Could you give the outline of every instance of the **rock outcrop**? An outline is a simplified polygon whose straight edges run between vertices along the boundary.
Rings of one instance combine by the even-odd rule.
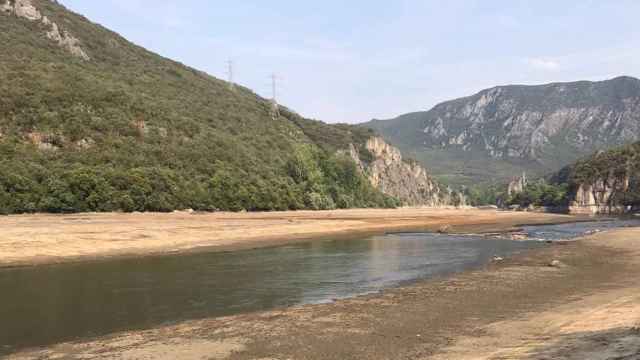
[[[91,59],[81,46],[80,41],[74,36],[68,32],[60,28],[57,23],[50,20],[47,16],[43,16],[39,10],[34,6],[31,0],[4,0],[4,4],[0,5],[0,13],[11,14],[24,19],[34,22],[40,22],[45,29],[45,36],[49,39],[55,42],[74,56],[78,57],[86,61]]]
[[[521,177],[518,177],[511,180],[508,185],[507,193],[510,197],[511,196],[524,192],[525,189],[527,185],[527,180],[526,173],[523,173]]]
[[[399,149],[388,144],[380,137],[372,137],[366,143],[364,147],[372,156],[370,163],[363,161],[360,152],[355,146],[351,145],[349,153],[368,178],[372,185],[386,194],[397,198],[402,201],[404,205],[413,206],[428,206],[432,207],[449,206],[465,206],[465,200],[462,195],[447,188],[442,188],[429,174],[426,169],[414,161],[408,161],[404,159]]]
[[[577,162],[559,172],[551,180],[555,182],[567,184],[569,189],[569,211],[574,214],[619,214],[640,211],[640,142],[630,144],[607,151],[599,151],[589,157]]]
[[[625,193],[629,188],[629,176],[619,177],[610,174],[608,177],[599,179],[591,183],[584,183],[579,185],[575,193],[569,207],[570,214],[585,214],[589,215],[606,214],[618,214],[626,212],[627,208],[618,201],[621,194]]]

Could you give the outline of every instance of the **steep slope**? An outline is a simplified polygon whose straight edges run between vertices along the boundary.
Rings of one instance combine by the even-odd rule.
[[[640,80],[629,77],[620,77],[608,81],[592,82],[557,83],[538,86],[503,86],[484,90],[472,96],[439,104],[429,111],[404,115],[392,120],[384,121],[375,120],[363,125],[381,132],[386,139],[429,166],[437,176],[458,183],[469,184],[496,178],[504,180],[525,170],[532,175],[540,175],[546,171],[555,170],[597,150],[624,144],[640,138]]]
[[[373,137],[368,140],[363,148],[359,150],[354,146],[350,146],[349,154],[368,177],[373,186],[390,195],[403,200],[404,204],[414,206],[425,205],[436,207],[453,205],[458,206],[466,206],[466,199],[462,193],[453,191],[449,188],[445,188],[435,181],[427,171],[415,161],[405,160],[399,150],[385,142],[381,137]],[[363,156],[362,152],[367,152],[368,156]]]
[[[578,214],[612,214],[640,210],[640,142],[606,151],[601,151],[570,166],[557,173],[552,179],[555,183],[564,183],[568,184],[569,211]]]
[[[68,10],[54,0],[0,0],[0,213],[90,211],[165,211],[188,208],[205,210],[222,209],[228,210],[321,209],[339,207],[395,206],[405,199],[387,195],[375,187],[345,152],[351,147],[363,149],[374,131],[347,125],[330,125],[306,119],[285,108],[273,119],[271,104],[248,89],[226,83],[201,72],[152,53]]]

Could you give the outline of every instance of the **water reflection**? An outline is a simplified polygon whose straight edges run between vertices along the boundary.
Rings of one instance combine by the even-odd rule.
[[[476,237],[417,233],[379,236],[345,241],[319,241],[275,248],[225,253],[197,254],[156,258],[118,260],[106,262],[5,270],[0,271],[0,351],[19,347],[48,344],[87,336],[100,335],[120,330],[152,327],[169,321],[228,315],[305,303],[313,303],[373,292],[408,282],[476,267],[488,262],[494,255],[505,256],[521,250],[544,245],[537,241],[518,242]],[[564,238],[569,233],[579,234],[592,226],[585,223],[553,228],[528,227],[528,231],[545,238]]]

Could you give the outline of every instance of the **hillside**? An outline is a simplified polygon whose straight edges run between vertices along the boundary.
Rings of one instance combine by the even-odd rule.
[[[346,152],[352,147],[358,149],[366,165],[375,160],[364,146],[376,134],[368,129],[346,125],[330,125],[303,118],[284,107],[274,119],[271,114],[271,103],[239,85],[232,89],[228,83],[150,52],[50,0],[0,0],[0,176],[0,213],[98,211],[167,211],[190,208],[198,210],[244,210],[325,209],[340,207],[393,207],[405,201],[401,195],[376,188],[369,179],[368,168],[359,167]],[[437,186],[420,203],[431,206],[430,199],[440,191]]]
[[[435,176],[455,184],[473,184],[498,180],[504,181],[525,171],[534,176],[557,170],[593,152],[634,141],[640,139],[640,80],[629,77],[620,77],[608,81],[590,82],[557,83],[537,86],[502,86],[484,90],[472,96],[442,103],[428,111],[408,114],[386,121],[375,120],[363,125],[380,132],[389,141],[433,170]]]
[[[514,188],[510,185],[508,191],[500,195],[502,205],[509,206],[517,205],[521,208],[533,207],[544,207],[552,211],[567,211],[574,214],[594,215],[601,214],[621,214],[640,211],[640,141],[606,151],[599,151],[545,177],[532,181],[522,180],[522,185],[518,188]]]
[[[592,214],[599,214],[620,213],[640,210],[640,142],[631,144],[606,151],[600,151],[575,163],[559,172],[552,179],[555,183],[567,183],[569,191],[568,197],[571,213]]]

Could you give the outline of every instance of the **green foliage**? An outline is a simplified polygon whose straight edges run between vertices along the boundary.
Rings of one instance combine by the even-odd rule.
[[[575,184],[592,183],[596,180],[606,178],[610,176],[621,178],[628,174],[636,174],[640,168],[640,143],[636,143],[603,152],[599,152],[592,156],[576,163],[570,170],[568,174],[568,181]]]
[[[567,184],[550,184],[543,180],[527,185],[522,193],[516,194],[507,199],[506,203],[509,205],[519,205],[522,209],[531,206],[557,207],[566,206],[568,202],[568,188]]]
[[[330,155],[308,145],[302,145],[295,150],[294,156],[287,165],[288,174],[298,186],[299,191],[303,194],[305,207],[317,210],[324,210],[337,208],[364,207],[394,207],[398,205],[397,201],[378,192],[371,185],[363,176],[352,159],[345,155],[336,154]]]
[[[496,205],[500,196],[502,192],[502,188],[494,184],[483,186],[476,186],[465,188],[463,192],[466,196],[468,205],[475,206],[492,205]]]
[[[640,206],[640,142],[628,145],[603,152],[599,152],[588,158],[581,160],[571,167],[564,170],[558,174],[558,178],[568,183],[571,191],[575,192],[579,186],[586,184],[591,185],[599,181],[607,181],[613,179],[617,179],[621,184],[625,179],[629,179],[629,187],[624,191],[619,191],[615,193],[612,200],[616,203],[623,205],[636,206]]]
[[[0,53],[0,213],[103,211],[169,211],[188,208],[199,210],[250,210],[325,209],[362,206],[370,207],[395,206],[397,202],[372,188],[350,159],[336,154],[352,143],[359,147],[374,133],[370,130],[348,125],[330,125],[303,118],[285,108],[275,121],[270,115],[270,102],[239,86],[232,92],[225,82],[135,46],[121,37],[66,10],[55,2],[39,1],[38,5],[43,14],[79,38],[91,61],[79,60],[45,37],[43,25],[0,13],[0,42],[5,50]]]

